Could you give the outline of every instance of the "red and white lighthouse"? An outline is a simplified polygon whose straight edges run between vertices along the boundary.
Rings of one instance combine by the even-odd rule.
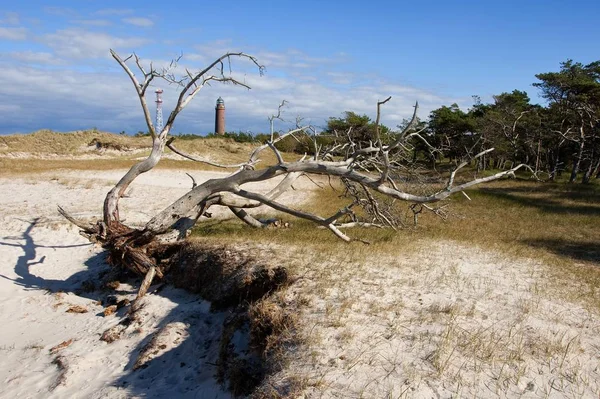
[[[221,135],[225,134],[225,107],[224,100],[220,97],[216,100],[215,117],[215,133]]]

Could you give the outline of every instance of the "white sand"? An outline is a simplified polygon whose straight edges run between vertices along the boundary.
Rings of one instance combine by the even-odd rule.
[[[512,259],[492,251],[447,241],[422,244],[412,253],[399,253],[397,257],[374,257],[362,260],[340,257],[328,258],[319,253],[320,262],[298,253],[300,271],[305,277],[291,288],[291,297],[309,304],[302,309],[300,334],[303,339],[302,348],[290,358],[285,370],[273,380],[294,376],[305,387],[307,397],[332,398],[451,398],[455,397],[598,398],[600,394],[600,319],[598,309],[587,309],[580,304],[563,301],[559,291],[573,289],[567,284],[558,288],[547,280],[546,266],[530,259]]]
[[[223,314],[210,312],[208,303],[178,289],[166,288],[159,295],[147,295],[143,330],[110,344],[98,340],[103,331],[117,323],[124,309],[118,315],[102,316],[103,307],[97,304],[112,292],[76,293],[84,280],[97,279],[98,274],[108,269],[101,251],[78,234],[77,230],[64,222],[56,210],[58,203],[78,218],[100,217],[104,195],[126,171],[55,171],[39,176],[0,180],[0,321],[0,398],[54,397],[59,398],[179,397],[200,398],[230,397],[213,379]],[[130,195],[122,200],[122,214],[129,224],[141,224],[189,189],[191,181],[182,171],[158,171],[144,174],[133,183]],[[139,353],[155,332],[175,322],[180,332],[185,331],[186,338],[158,353],[145,369],[131,370]],[[136,289],[126,284],[121,284],[118,297],[132,299]],[[192,173],[198,182],[224,174],[198,171]],[[90,311],[81,314],[65,312],[73,305],[83,305]],[[51,348],[69,340],[74,340],[70,345],[54,354],[49,353]],[[62,381],[58,364],[53,363],[58,356],[67,367]],[[282,197],[283,202],[298,199],[298,192]],[[248,185],[264,192],[271,188],[273,182],[266,186]],[[226,216],[228,210],[213,211],[213,217]]]

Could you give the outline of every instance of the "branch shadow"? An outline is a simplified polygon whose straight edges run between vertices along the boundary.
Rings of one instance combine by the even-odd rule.
[[[600,241],[581,242],[565,240],[566,239],[536,239],[532,240],[524,240],[523,242],[531,246],[543,249],[561,256],[567,257],[577,261],[595,263],[600,267]]]
[[[521,193],[525,194],[531,192],[531,190],[503,188],[480,188],[479,193],[484,196],[488,196],[507,201],[523,206],[534,208],[546,213],[565,214],[571,214],[576,213],[581,215],[600,216],[600,201],[593,201],[589,200],[590,205],[577,205],[560,203],[560,199],[570,196],[568,199],[577,199],[577,195],[572,196],[568,193],[558,193],[557,199],[542,198],[538,197],[533,198],[525,195],[518,195]],[[580,198],[590,198],[581,193]]]
[[[148,335],[131,350],[128,363],[124,368],[125,373],[111,384],[112,386],[126,389],[129,396],[148,398],[163,398],[170,397],[196,399],[233,398],[232,394],[216,381],[217,365],[224,322],[229,312],[211,310],[211,304],[196,295],[168,285],[159,295],[177,304],[154,328],[156,333]],[[151,342],[162,331],[167,331],[172,327],[180,336],[181,340],[178,346],[168,346]],[[151,347],[154,355],[140,367],[136,367],[136,363],[141,354],[148,352],[147,347]],[[145,299],[150,299],[151,295]]]
[[[593,184],[588,185],[580,184],[550,183],[552,182],[532,182],[530,181],[525,184],[503,188],[501,190],[515,194],[536,194],[534,193],[550,195],[554,198],[563,199],[588,203],[597,203],[600,199],[600,186]],[[499,188],[486,187],[485,189],[491,189],[500,190]]]
[[[18,258],[13,270],[18,278],[11,278],[1,274],[0,277],[10,281],[29,290],[44,290],[52,292],[60,291],[65,292],[74,292],[79,295],[82,294],[91,294],[82,296],[92,299],[96,299],[97,293],[87,293],[80,290],[82,282],[95,278],[104,271],[108,269],[106,262],[106,253],[100,253],[93,256],[84,262],[87,268],[72,275],[66,279],[47,279],[36,275],[31,272],[31,267],[37,265],[43,264],[46,260],[46,255],[41,256],[38,260],[38,248],[66,249],[80,247],[87,247],[92,244],[54,245],[41,245],[36,243],[32,235],[32,231],[40,222],[40,218],[34,218],[20,236],[7,237],[3,237],[4,240],[20,240],[24,243],[14,243],[6,241],[0,241],[0,245],[19,248],[24,252]]]

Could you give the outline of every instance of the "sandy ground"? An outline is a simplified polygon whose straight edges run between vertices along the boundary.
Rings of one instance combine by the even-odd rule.
[[[111,344],[98,340],[103,331],[117,323],[124,310],[105,318],[99,300],[106,304],[115,293],[101,290],[82,292],[82,283],[88,280],[98,280],[98,276],[107,270],[102,253],[62,220],[55,207],[59,204],[79,218],[99,217],[105,194],[125,172],[121,170],[106,171],[56,171],[42,175],[0,180],[0,315],[0,398],[37,398],[41,397],[70,398],[170,397],[211,398],[231,397],[213,379],[223,314],[209,311],[209,304],[183,291],[167,287],[158,295],[147,295],[144,322],[141,330]],[[123,217],[132,225],[143,223],[189,189],[191,181],[182,171],[153,171],[138,178],[122,203]],[[154,332],[170,330],[185,338],[176,343],[172,342],[143,369],[133,371],[133,366],[141,349],[147,344]],[[122,283],[117,289],[117,299],[135,297],[135,288]],[[192,172],[198,182],[224,174],[208,172]],[[302,200],[297,191],[282,197],[283,202]],[[74,305],[84,306],[88,313],[66,312]],[[271,186],[247,185],[265,193]],[[226,217],[228,210],[213,212],[213,217]],[[64,349],[51,349],[67,341]],[[313,183],[298,181],[298,185]]]
[[[598,312],[567,301],[546,278],[545,265],[530,259],[507,259],[503,254],[450,242],[432,242],[393,257],[353,258],[349,255],[305,254],[299,248],[286,253],[303,276],[286,294],[299,306],[301,346],[289,354],[285,369],[273,377],[273,382],[294,379],[304,388],[303,397],[343,398],[456,397],[599,398],[600,394],[600,320]],[[231,396],[213,380],[218,338],[225,313],[210,312],[208,303],[182,291],[168,287],[147,296],[142,327],[110,345],[98,339],[102,332],[117,323],[124,310],[105,317],[99,302],[135,297],[135,288],[122,282],[116,291],[82,290],[82,283],[107,271],[103,254],[62,221],[55,208],[58,203],[80,218],[99,216],[104,195],[125,171],[62,171],[14,179],[0,178],[0,366],[0,398],[98,398],[153,397],[220,398]],[[191,180],[181,172],[157,170],[140,177],[122,203],[123,214],[130,224],[140,224],[188,190]],[[166,345],[151,355],[144,368],[132,370],[142,350],[158,330]],[[304,200],[297,190],[280,199],[287,204]],[[198,182],[220,174],[194,172]],[[76,304],[86,308],[86,313],[67,312]],[[297,184],[312,188],[312,183],[303,180]],[[226,210],[213,216],[227,217]],[[253,187],[266,192],[270,187]]]
[[[305,277],[292,287],[290,295],[306,305],[302,309],[300,335],[303,341],[302,348],[289,359],[286,368],[275,380],[293,377],[303,386],[307,397],[330,398],[444,398],[465,397],[488,398],[600,398],[600,318],[598,311],[563,299],[571,288],[567,281],[562,288],[547,280],[547,266],[532,259],[513,259],[489,250],[447,241],[425,243],[413,251],[393,257],[375,257],[364,259],[318,257],[306,262],[306,255],[298,254],[300,271]]]

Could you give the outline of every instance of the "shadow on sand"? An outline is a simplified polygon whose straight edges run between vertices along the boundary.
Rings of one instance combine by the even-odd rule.
[[[153,358],[136,370],[134,366],[138,358],[155,335],[148,335],[130,352],[128,364],[124,368],[125,373],[111,385],[124,388],[131,396],[149,398],[180,398],[199,399],[232,398],[232,394],[216,381],[217,367],[224,321],[228,317],[228,312],[211,311],[210,303],[182,290],[169,286],[160,292],[160,296],[178,304],[155,327],[157,332],[170,327],[174,327],[185,334],[179,345]],[[160,345],[153,346],[160,350]]]
[[[12,237],[5,237],[0,241],[0,245],[20,248],[24,252],[18,258],[13,270],[17,276],[16,278],[10,278],[0,274],[0,277],[12,281],[16,284],[28,289],[46,290],[53,292],[59,291],[66,292],[72,292],[79,291],[83,282],[97,279],[99,274],[104,271],[108,270],[105,260],[105,253],[96,254],[83,263],[87,266],[87,268],[72,275],[65,280],[60,280],[48,279],[35,275],[30,270],[32,266],[43,264],[46,260],[46,255],[41,256],[38,260],[38,248],[50,248],[56,250],[80,247],[88,247],[92,244],[54,245],[45,245],[37,244],[32,236],[32,232],[35,227],[39,225],[40,219],[38,218],[28,222],[29,224],[20,236]],[[8,242],[10,241],[22,241],[23,243]],[[96,299],[95,295],[88,298]]]
[[[175,397],[180,398],[232,398],[231,394],[223,389],[215,380],[216,367],[224,321],[229,312],[212,312],[210,303],[183,290],[168,286],[161,290],[155,290],[145,299],[150,299],[155,294],[177,305],[155,325],[147,326],[158,331],[171,324],[186,325],[183,329],[187,334],[180,345],[150,360],[141,368],[134,370],[134,364],[143,350],[153,338],[153,334],[149,334],[130,351],[128,364],[124,368],[125,373],[110,385],[127,390],[128,396],[151,398]],[[86,269],[75,273],[64,280],[48,279],[36,275],[31,272],[31,266],[43,264],[47,260],[45,255],[38,258],[38,248],[64,249],[88,246],[92,244],[56,245],[41,245],[36,243],[32,235],[33,230],[40,225],[40,218],[32,220],[20,236],[5,237],[0,241],[0,245],[20,248],[22,252],[14,266],[15,278],[0,276],[26,289],[35,290],[71,292],[89,299],[105,301],[108,296],[116,294],[127,294],[132,300],[135,294],[128,291],[116,292],[96,289],[91,291],[82,288],[82,284],[89,281],[98,282],[103,274],[111,268],[106,262],[106,252],[93,255],[85,263]],[[122,308],[116,316],[125,317],[128,308]]]

